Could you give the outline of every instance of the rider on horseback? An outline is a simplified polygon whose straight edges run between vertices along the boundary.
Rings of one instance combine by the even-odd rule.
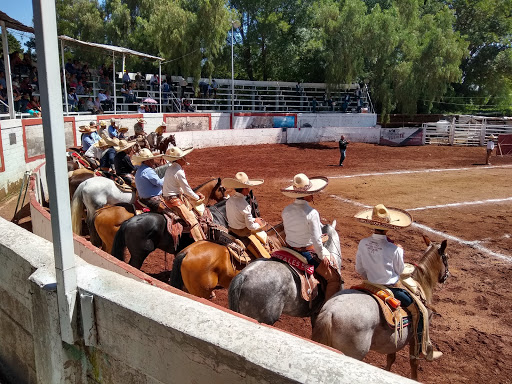
[[[133,187],[135,179],[133,172],[136,170],[130,158],[131,153],[136,142],[129,142],[125,140],[120,140],[119,145],[114,147],[115,151],[117,152],[114,159],[114,164],[117,174],[127,183]]]
[[[170,147],[163,156],[165,159],[171,161],[172,165],[165,171],[163,186],[163,199],[165,206],[184,220],[190,227],[190,234],[195,241],[204,240],[206,237],[199,224],[195,214],[192,210],[193,206],[200,204],[205,200],[202,194],[196,194],[189,185],[183,167],[188,164],[185,157],[194,149],[192,148],[183,150],[177,147]]]
[[[116,120],[113,117],[110,121],[110,125],[108,127],[108,134],[109,138],[113,138],[115,137],[119,138],[119,137]]]
[[[110,172],[115,173],[115,168],[114,161],[116,153],[115,149],[113,147],[119,145],[119,140],[116,138],[110,139],[106,136],[104,137],[106,144],[107,142],[108,147],[102,152],[100,160],[100,170],[106,172]]]
[[[138,152],[142,149],[145,148],[149,149],[151,148],[148,141],[146,137],[146,133],[144,131],[144,124],[147,122],[141,118],[140,117],[134,125],[134,129],[135,135],[130,137],[129,140],[136,140],[137,144],[135,151]]]
[[[252,187],[263,184],[264,180],[258,179],[250,180],[245,172],[238,172],[234,178],[224,178],[223,185],[227,188],[234,188],[235,194],[228,199],[226,203],[226,215],[230,232],[245,243],[249,251],[257,258],[261,257],[270,258],[268,246],[266,244],[267,240],[262,228],[266,226],[265,220],[258,218],[253,218],[250,206],[245,197],[249,194]]]
[[[419,313],[418,308],[410,294],[404,288],[399,279],[404,270],[403,248],[393,243],[387,236],[387,230],[392,229],[399,229],[410,226],[413,218],[405,211],[393,208],[387,208],[380,203],[374,207],[360,212],[355,217],[360,223],[373,229],[374,233],[370,237],[362,239],[359,244],[356,256],[356,271],[364,277],[370,283],[383,286],[392,292],[394,297],[400,301],[401,306],[411,313],[415,324],[417,319],[418,338],[420,341],[423,330],[423,321],[428,325],[428,319],[424,319]],[[443,353],[433,350],[430,343],[426,360],[431,361],[440,357]]]
[[[78,131],[82,133],[81,141],[82,149],[84,153],[95,143],[100,139],[99,135],[97,133],[97,126],[95,125],[90,125],[88,126],[80,126]]]
[[[147,206],[152,211],[156,213],[162,212],[165,208],[162,203],[161,199],[163,182],[164,180],[159,177],[153,168],[155,165],[155,159],[160,157],[163,155],[154,155],[149,149],[145,148],[132,157],[133,165],[139,165],[135,175],[135,181],[140,202]]]
[[[296,174],[293,179],[293,184],[280,190],[285,196],[295,198],[293,203],[284,208],[282,216],[286,239],[287,246],[298,252],[304,256],[310,265],[313,265],[317,274],[326,280],[325,295],[325,302],[341,288],[342,280],[340,272],[332,261],[330,253],[322,244],[322,228],[318,211],[311,207],[308,203],[313,202],[313,196],[318,193],[326,187],[328,183],[328,179],[324,177],[317,177],[309,178],[304,174]]]
[[[147,137],[147,139],[151,147],[152,148],[157,149],[160,143],[162,142],[163,138],[163,134],[166,130],[167,126],[165,122],[162,122],[156,129],[154,132],[150,133]]]

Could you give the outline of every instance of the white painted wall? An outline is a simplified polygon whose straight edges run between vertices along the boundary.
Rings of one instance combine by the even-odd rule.
[[[83,341],[72,346],[64,344],[60,341],[57,305],[55,270],[51,243],[0,218],[0,230],[3,235],[0,240],[0,293],[0,367],[7,383],[65,383],[69,382],[142,383],[192,383],[196,384],[225,383],[273,383],[405,383],[411,381],[347,357],[317,344],[220,309],[205,300],[194,300],[179,291],[175,293],[133,280],[119,274],[91,265],[76,257],[76,268],[80,305],[76,310],[77,317],[85,326],[79,327],[76,318],[72,323],[77,329],[84,328]],[[311,356],[315,356],[315,369],[311,369]]]

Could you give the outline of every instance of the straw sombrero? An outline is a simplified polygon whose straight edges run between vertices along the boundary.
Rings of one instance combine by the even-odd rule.
[[[141,124],[145,124],[147,123],[144,119],[140,118],[138,118],[137,121],[137,123]]]
[[[106,127],[107,125],[105,121],[101,121],[100,124],[101,127]]]
[[[382,204],[378,204],[372,208],[361,211],[354,216],[359,223],[371,228],[384,230],[395,229],[401,229],[410,226],[412,223],[412,216],[406,211],[396,208],[386,207]]]
[[[186,156],[193,151],[194,148],[192,147],[184,149],[183,150],[178,147],[170,147],[163,156],[166,160],[168,160],[172,162],[180,159]]]
[[[107,136],[106,141],[109,145],[113,147],[118,146],[119,146],[120,142],[120,141],[117,137],[109,138]]]
[[[328,178],[320,176],[309,178],[304,174],[301,173],[294,176],[292,185],[281,189],[281,192],[286,196],[294,198],[299,198],[315,194],[319,192],[325,188],[328,184]]]
[[[91,133],[97,131],[97,130],[96,126],[80,126],[79,128],[79,132],[84,133]]]
[[[124,126],[122,126],[118,128],[118,131],[121,132],[127,132],[129,130],[128,127]]]
[[[95,147],[100,148],[105,148],[111,146],[109,142],[103,138],[100,139],[100,140],[93,144]]]
[[[136,144],[136,141],[133,141],[129,142],[126,140],[121,140],[120,139],[119,144],[120,145],[114,146],[114,149],[118,152],[124,151],[130,148]]]
[[[495,140],[496,138],[492,133],[489,137],[490,140]]]
[[[132,163],[136,165],[140,165],[142,162],[153,159],[162,157],[162,155],[161,154],[157,155],[153,154],[149,149],[145,148],[143,148],[140,152],[132,157]]]
[[[238,172],[235,176],[235,178],[226,178],[222,180],[222,184],[227,188],[231,188],[235,189],[240,188],[248,188],[262,184],[265,181],[262,179],[249,179],[246,173],[242,172]]]

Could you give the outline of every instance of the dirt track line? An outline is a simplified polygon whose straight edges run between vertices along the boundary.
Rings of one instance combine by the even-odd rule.
[[[468,167],[466,168],[457,168],[435,169],[411,170],[382,172],[367,173],[351,175],[333,176],[329,176],[329,179],[353,178],[357,177],[380,176],[388,175],[411,174],[429,173],[440,172],[450,172],[459,171],[476,170],[475,166],[470,168]],[[512,165],[502,165],[498,166],[485,166],[485,168],[508,168],[512,167]]]
[[[484,204],[495,203],[499,203],[508,201],[512,201],[512,197],[508,197],[510,198],[496,199],[491,199],[479,201],[473,201],[456,203],[452,203],[440,205],[436,205],[420,207],[407,209],[407,211],[415,211],[431,209],[452,207],[465,206]]]
[[[475,249],[492,257],[500,259],[507,262],[512,263],[512,257],[504,254],[497,253],[481,245],[480,246],[480,241],[469,241],[461,239],[443,232],[441,232],[427,226],[417,223],[413,223],[412,225],[424,231],[429,232],[436,235],[441,237],[469,247]],[[334,195],[330,195],[328,196],[337,200],[363,208],[370,208],[372,207],[349,199]],[[415,209],[410,209],[406,211],[414,210]]]

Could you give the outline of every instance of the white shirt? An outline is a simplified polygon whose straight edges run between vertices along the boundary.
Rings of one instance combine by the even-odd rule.
[[[296,199],[293,203],[284,208],[282,215],[283,223],[286,237],[286,241],[290,246],[299,248],[313,245],[315,252],[321,260],[324,253],[321,238],[322,234],[320,218],[318,211],[310,206],[307,201],[300,199]]]
[[[235,229],[244,229],[246,228],[252,231],[258,230],[260,226],[255,220],[252,215],[251,208],[249,204],[246,200],[244,195],[238,192],[234,192],[236,193],[228,199],[226,203],[226,214],[229,227]]]
[[[102,156],[103,150],[98,147],[91,145],[84,155],[85,157],[94,158],[98,160],[100,160]]]
[[[174,162],[168,168],[165,173],[163,186],[162,193],[164,197],[175,195],[185,194],[195,200],[199,200],[199,197],[192,189],[189,185],[185,175],[185,173],[181,166],[178,163]]]
[[[494,141],[490,140],[487,143],[487,149],[489,150],[493,150],[495,146]]]
[[[356,256],[356,271],[360,274],[367,280],[373,283],[385,285],[394,284],[398,281],[400,275],[403,271],[404,267],[403,254],[403,249],[388,240],[386,235],[378,234],[373,234],[372,236],[361,240],[359,244]]]

